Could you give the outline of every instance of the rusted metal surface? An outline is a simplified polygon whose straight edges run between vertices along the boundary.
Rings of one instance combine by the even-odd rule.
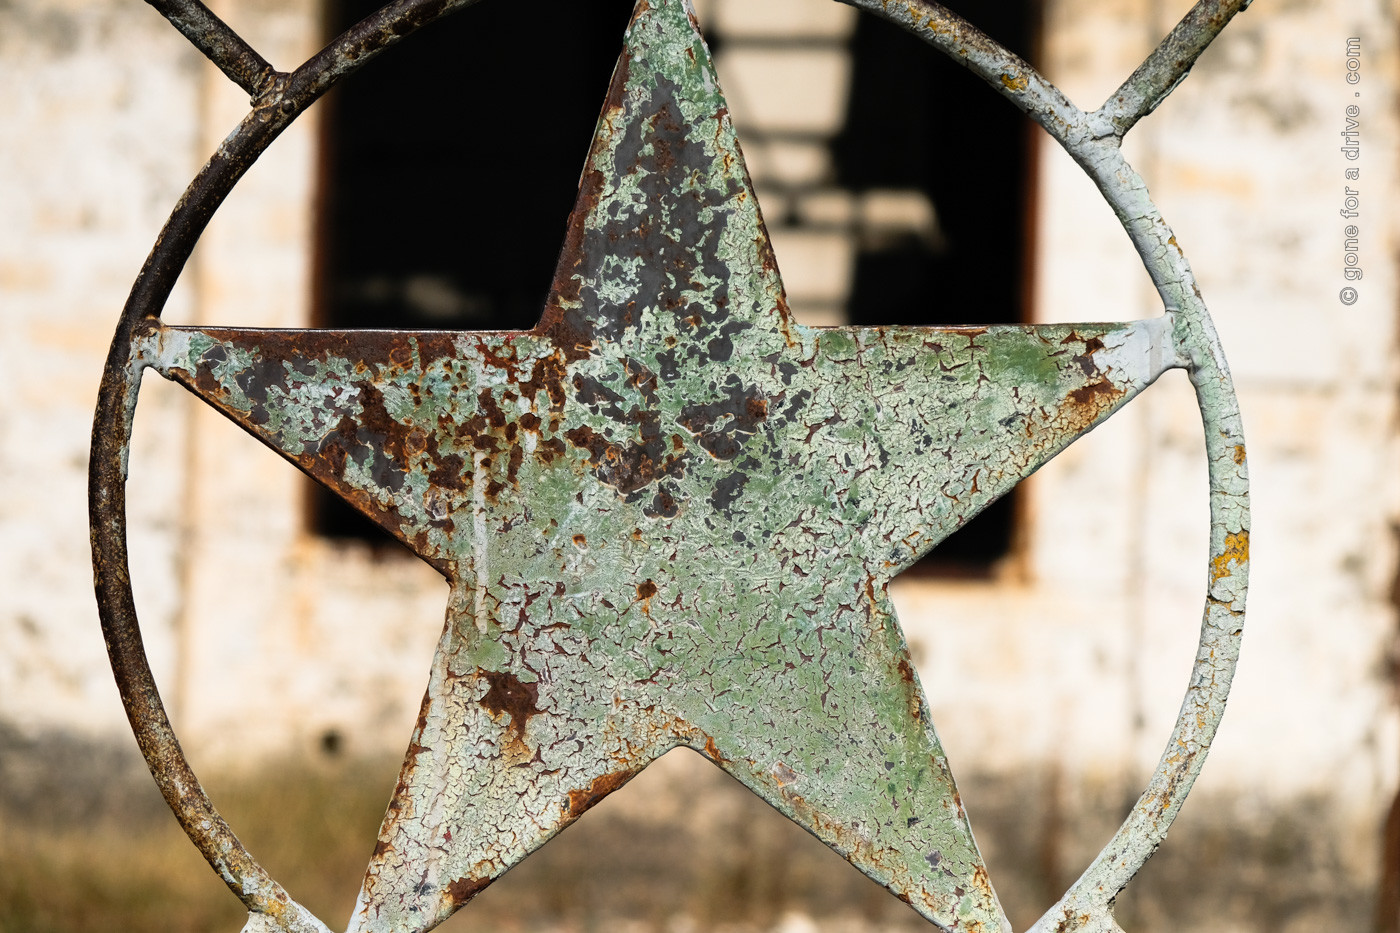
[[[141,747],[182,826],[253,913],[248,929],[325,930],[265,874],[218,817],[178,750],[143,655],[127,578],[122,483],[139,373],[148,366],[180,382],[399,537],[451,581],[451,597],[424,704],[349,929],[356,931],[426,931],[668,749],[694,747],[947,931],[1007,931],[884,588],[893,575],[1173,366],[1188,367],[1200,395],[1211,460],[1212,550],[1201,648],[1180,721],[1151,785],[1113,842],[1035,930],[1115,930],[1110,903],[1161,840],[1200,767],[1224,705],[1241,633],[1248,534],[1243,442],[1223,357],[1184,259],[1103,122],[1127,129],[1132,120],[1080,112],[1032,69],[937,6],[882,4],[882,11],[959,55],[1047,127],[1088,170],[1126,225],[1163,296],[1168,313],[1149,322],[988,328],[808,328],[793,322],[710,57],[682,0],[641,0],[584,171],[553,288],[535,330],[509,333],[284,331],[163,326],[158,311],[203,224],[248,164],[304,106],[372,52],[454,5],[403,2],[380,11],[291,75],[277,75],[182,200],[134,288],[110,355],[94,432],[92,495],[94,557],[102,619],[119,685]],[[1237,4],[1202,3],[1129,83],[1167,87],[1189,68],[1172,49],[1200,49]],[[1109,102],[1142,117],[1162,96],[1138,90]],[[235,42],[209,40],[205,53],[246,59]]]
[[[199,0],[146,0],[149,4],[169,20],[172,25],[225,73],[227,77],[246,91],[252,98],[256,98],[272,86],[275,73],[274,67],[234,32]]]

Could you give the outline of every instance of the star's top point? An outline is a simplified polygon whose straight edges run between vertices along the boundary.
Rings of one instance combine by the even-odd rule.
[[[664,345],[668,338],[721,347],[755,325],[775,332],[787,324],[787,309],[772,250],[711,58],[694,19],[680,2],[639,3],[628,32],[580,181],[580,190],[539,332],[550,335],[573,357],[605,341],[627,349]]]

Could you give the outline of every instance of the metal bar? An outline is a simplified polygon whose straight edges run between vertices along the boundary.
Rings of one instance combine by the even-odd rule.
[[[425,25],[476,0],[398,0],[351,28],[302,66],[265,90],[256,106],[202,168],[178,202],[139,273],[124,307],[106,360],[93,425],[89,480],[89,508],[97,601],[109,657],[135,737],[168,804],[204,857],[249,909],[275,918],[285,929],[305,933],[325,929],[265,873],[218,814],[195,777],[174,734],[145,654],[130,586],[124,490],[131,426],[143,365],[132,363],[132,333],[141,322],[158,318],[179,275],[211,216],[246,170],[299,113],[340,79],[366,64],[381,51]]]
[[[474,0],[397,0],[353,26],[291,74],[281,74],[230,136],[225,139],[189,185],[172,212],[136,280],[121,317],[129,324],[142,317],[159,317],[167,297],[212,214],[251,165],[297,116],[341,79],[364,66],[378,54],[434,20],[478,2]]]
[[[1161,844],[1200,772],[1223,715],[1242,639],[1248,573],[1250,520],[1246,450],[1239,407],[1218,335],[1181,249],[1147,193],[1146,185],[1116,147],[1100,151],[1100,158],[1082,163],[1126,229],[1164,301],[1175,336],[1176,352],[1185,359],[1201,413],[1207,452],[1211,522],[1208,584],[1198,650],[1180,714],[1150,782],[1112,840],[1064,897],[1032,927],[1031,933],[1102,933],[1120,930],[1111,918],[1112,903]]]
[[[1200,0],[1182,19],[1147,58],[1090,119],[1111,123],[1116,136],[1121,137],[1141,119],[1151,113],[1187,75],[1201,54],[1235,15],[1248,8],[1252,0]]]
[[[954,12],[930,0],[839,0],[904,27],[975,73],[1061,142],[1087,131],[1087,116],[1036,69]]]
[[[147,0],[148,4],[158,11],[211,61],[255,100],[269,86],[275,73],[274,67],[199,0]]]
[[[298,906],[248,853],[212,805],[186,761],[163,706],[146,658],[130,586],[125,513],[125,463],[142,367],[130,362],[130,327],[122,326],[113,342],[104,371],[92,435],[92,454],[89,475],[89,503],[95,584],[102,627],[113,671],[134,735],[160,790],[184,829],[216,871],[247,906],[275,917],[292,933],[325,933],[324,928]]]
[[[299,111],[317,99],[339,80],[359,69],[371,59],[423,27],[449,14],[476,4],[480,0],[394,0],[346,31],[294,72],[290,77],[288,91],[282,100],[293,102],[292,106]]]

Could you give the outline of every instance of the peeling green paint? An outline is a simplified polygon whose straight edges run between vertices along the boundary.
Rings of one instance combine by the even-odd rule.
[[[422,713],[350,929],[425,931],[669,747],[693,746],[947,930],[1005,930],[884,588],[894,574],[1172,366],[1189,369],[1205,424],[1212,512],[1210,579],[1197,659],[1179,719],[1149,786],[1104,852],[1031,931],[1118,931],[1111,904],[1161,841],[1199,771],[1224,709],[1242,632],[1249,540],[1248,481],[1238,407],[1218,339],[1184,256],[1118,141],[1183,78],[1203,48],[1249,0],[1201,0],[1099,111],[1083,113],[1040,75],[948,10],[909,0],[847,0],[903,26],[964,63],[1046,129],[1090,175],[1127,230],[1163,300],[1165,316],[1138,324],[972,328],[811,329],[790,321],[770,247],[705,47],[681,0],[640,0],[582,179],[555,283],[539,326],[527,333],[388,333],[166,328],[158,313],[207,218],[258,153],[318,94],[404,34],[471,0],[411,1],[375,13],[292,74],[280,74],[193,0],[166,0],[159,9],[254,98],[254,109],[190,185],[132,290],[109,356],[95,423],[90,487],[96,588],[114,673],[151,772],[191,838],[252,913],[246,930],[326,931],[257,864],[215,812],[175,742],[142,650],[126,565],[123,479],[140,372],[148,365],[181,382],[405,541],[452,582],[446,622]]]
[[[140,340],[144,360],[192,389],[392,531],[450,578],[453,593],[422,716],[351,929],[420,931],[431,926],[646,764],[675,745],[693,746],[946,929],[998,931],[1005,928],[884,587],[896,573],[1151,382],[1168,363],[1162,322],[1038,327],[815,329],[793,323],[730,121],[703,44],[679,2],[644,6],[634,21],[582,180],[580,199],[542,324],[530,333],[303,332],[151,327]]]

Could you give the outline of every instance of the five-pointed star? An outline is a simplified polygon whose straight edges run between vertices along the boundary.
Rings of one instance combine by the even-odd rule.
[[[541,325],[524,333],[266,331],[152,326],[141,339],[145,361],[193,390],[394,533],[449,578],[452,596],[424,704],[350,930],[423,932],[669,748],[695,747],[945,930],[1005,930],[886,592],[886,582],[935,543],[1153,380],[1162,368],[1160,324],[969,328],[808,328],[790,320],[771,250],[707,51],[681,0],[640,0],[598,127]]]

